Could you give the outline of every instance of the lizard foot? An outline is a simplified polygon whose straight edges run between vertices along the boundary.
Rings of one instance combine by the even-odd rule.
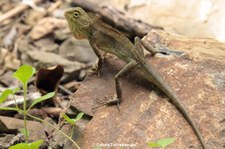
[[[102,105],[92,108],[92,111],[98,108],[102,107],[106,105],[107,106],[117,105],[118,112],[119,110],[120,112],[119,105],[121,103],[121,99],[120,99],[116,97],[113,98],[105,102],[98,99],[97,98],[97,102],[101,104]],[[105,98],[106,100],[106,97]]]
[[[165,47],[160,47],[156,53],[160,53],[164,55],[178,55],[178,56],[183,54],[185,52],[171,50]]]
[[[99,78],[101,76],[101,72],[100,69],[97,64],[93,67],[94,74],[95,72],[98,76]]]
[[[114,105],[119,105],[121,101],[122,100],[116,97],[114,97],[114,98],[109,100],[105,102],[105,105],[109,106]]]
[[[106,104],[107,106],[116,105],[119,112],[120,112],[119,105],[121,103],[121,99],[117,97],[114,97],[114,98],[107,101]]]
[[[101,74],[101,70],[102,66],[105,62],[105,58],[104,57],[100,59],[99,59],[97,63],[97,65],[96,63],[93,69],[94,69],[94,70],[98,75],[99,78]]]

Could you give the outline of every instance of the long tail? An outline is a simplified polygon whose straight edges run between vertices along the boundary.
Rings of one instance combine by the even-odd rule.
[[[141,68],[147,76],[153,80],[152,83],[153,83],[159,88],[169,97],[172,102],[182,114],[186,119],[193,129],[204,149],[206,149],[207,148],[202,136],[199,130],[189,114],[177,96],[166,83],[166,82],[156,70],[144,60],[143,59],[142,57],[139,57],[138,60],[141,66]]]

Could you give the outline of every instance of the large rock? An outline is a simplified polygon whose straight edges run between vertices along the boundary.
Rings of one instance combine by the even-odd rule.
[[[101,71],[101,77],[94,75],[89,75],[72,98],[71,106],[76,108],[81,111],[93,116],[93,118],[84,130],[80,143],[81,148],[91,148],[100,144],[105,145],[127,144],[139,149],[148,149],[147,142],[169,137],[175,137],[176,141],[167,148],[198,148],[201,146],[191,127],[175,107],[168,101],[169,99],[157,88],[150,83],[143,79],[133,72],[129,73],[126,77],[122,78],[121,81],[123,92],[123,100],[119,107],[119,112],[116,106],[98,108],[93,111],[92,108],[100,105],[96,100],[107,98],[114,95],[115,91],[113,76],[124,66],[124,62],[110,55],[104,65]],[[189,39],[185,37],[170,35],[164,32],[160,32],[152,31],[143,39],[153,46],[184,52],[180,55],[175,54],[166,56],[159,54],[153,57],[147,56],[146,60],[157,69],[178,96],[183,104],[186,108],[197,125],[207,145],[211,149],[216,149],[223,148],[225,137],[224,133],[225,127],[225,73],[225,44],[219,42],[211,39]],[[120,148],[117,146],[111,148]]]

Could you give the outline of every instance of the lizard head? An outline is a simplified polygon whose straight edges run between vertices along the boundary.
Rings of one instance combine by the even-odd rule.
[[[70,29],[75,38],[80,39],[88,38],[88,37],[90,33],[90,25],[92,24],[92,20],[93,20],[83,9],[79,7],[74,7],[76,8],[71,8],[66,10],[64,14],[64,15],[66,18]]]

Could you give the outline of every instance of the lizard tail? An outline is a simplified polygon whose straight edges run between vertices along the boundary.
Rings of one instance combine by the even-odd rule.
[[[188,113],[187,111],[177,96],[166,83],[166,82],[156,70],[150,65],[145,62],[140,62],[143,61],[141,57],[138,58],[140,58],[139,61],[143,67],[142,68],[145,72],[143,73],[148,74],[149,78],[148,79],[152,82],[166,94],[170,99],[174,106],[178,107],[177,108],[186,119],[193,129],[195,133],[198,138],[204,149],[207,149],[206,145],[200,132],[198,128],[191,117]],[[153,80],[155,81],[152,81]]]

